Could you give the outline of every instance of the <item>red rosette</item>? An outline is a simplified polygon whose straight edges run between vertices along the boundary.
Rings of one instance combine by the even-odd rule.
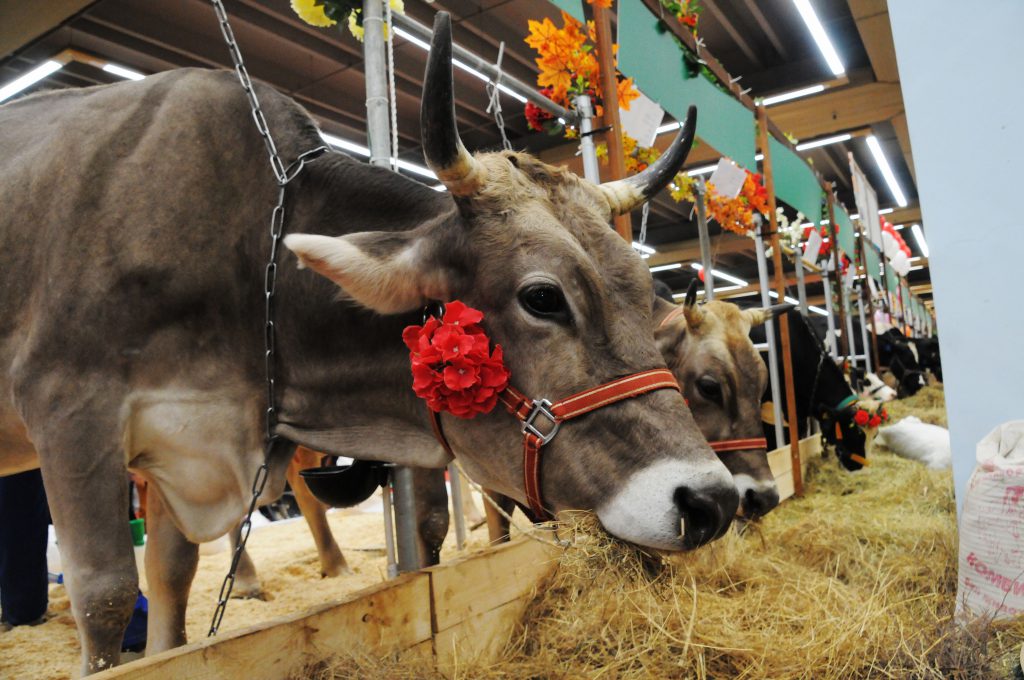
[[[868,422],[868,426],[871,428],[877,428],[881,424],[882,420],[880,416],[876,414],[871,416]]]
[[[863,427],[867,425],[870,419],[870,416],[866,410],[862,409],[858,409],[854,416],[854,420],[857,425]]]
[[[403,340],[409,349],[414,393],[425,401],[430,409],[436,412],[445,411],[462,418],[472,418],[479,413],[488,413],[496,406],[499,394],[509,383],[510,373],[504,364],[501,347],[497,344],[491,351],[490,340],[480,325],[483,313],[458,301],[447,303],[442,319],[430,318],[421,326],[410,326],[403,330]]]

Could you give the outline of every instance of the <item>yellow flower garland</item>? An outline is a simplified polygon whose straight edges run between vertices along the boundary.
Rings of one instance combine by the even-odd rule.
[[[315,0],[291,0],[291,8],[302,20],[311,25],[319,27],[330,27],[336,25],[337,22],[327,17],[322,6],[314,4]]]

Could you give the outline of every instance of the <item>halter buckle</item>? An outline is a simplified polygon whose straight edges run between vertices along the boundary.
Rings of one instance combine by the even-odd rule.
[[[541,445],[545,445],[554,438],[560,428],[561,422],[551,411],[552,403],[546,399],[534,399],[532,402],[532,409],[522,423],[522,430],[524,434],[532,434],[541,440]],[[539,430],[534,423],[538,416],[543,416],[552,423],[552,427],[550,431],[546,433]]]

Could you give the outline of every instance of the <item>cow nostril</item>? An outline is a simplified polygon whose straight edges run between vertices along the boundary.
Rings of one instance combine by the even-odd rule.
[[[725,487],[698,492],[688,487],[682,486],[674,491],[674,501],[682,516],[684,532],[684,545],[686,549],[693,549],[722,535],[729,525],[735,513],[739,500],[735,487]]]
[[[744,495],[742,506],[743,515],[748,518],[756,518],[765,515],[778,505],[780,499],[777,490],[773,489],[757,491],[753,489],[748,489]]]

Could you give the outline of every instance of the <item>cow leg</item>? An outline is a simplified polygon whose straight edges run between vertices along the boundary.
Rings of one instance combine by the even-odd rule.
[[[198,561],[198,545],[188,541],[174,523],[157,488],[148,484],[147,530],[148,538],[145,556],[145,564],[149,593],[149,606],[146,654],[151,655],[186,644],[186,607],[192,581],[196,572]]]
[[[486,498],[484,503],[489,540],[493,544],[509,542],[510,521],[495,508]],[[510,516],[515,508],[514,500],[497,492],[485,489],[483,493],[496,503],[506,515]]]
[[[235,580],[232,590],[231,597],[241,599],[262,599],[262,587],[254,564],[247,550],[242,550],[235,574]],[[239,540],[242,522],[240,521],[230,532],[231,551],[233,556]]]
[[[440,552],[449,527],[448,496],[445,481],[445,472],[444,468],[436,469],[413,468],[413,480],[416,518],[421,555],[425,564],[430,567],[440,562]]]
[[[299,474],[300,470],[318,466],[320,461],[320,455],[304,447],[298,447],[289,464],[287,472],[287,478],[296,500],[313,536],[319,556],[322,577],[334,577],[339,575],[352,573],[329,527],[326,516],[326,506],[315,498]]]
[[[81,418],[62,423],[64,432],[79,435],[75,441],[67,441],[59,432],[52,439],[45,433],[37,439],[47,496],[51,501],[51,513],[60,543],[67,589],[78,631],[82,650],[82,674],[87,675],[119,664],[123,637],[138,595],[138,576],[130,530],[125,511],[129,501],[126,469],[122,452],[114,440],[106,446],[96,445],[103,440],[101,436],[88,436],[108,424],[97,418],[92,424],[83,424]],[[111,425],[105,434],[114,434],[115,428]]]

